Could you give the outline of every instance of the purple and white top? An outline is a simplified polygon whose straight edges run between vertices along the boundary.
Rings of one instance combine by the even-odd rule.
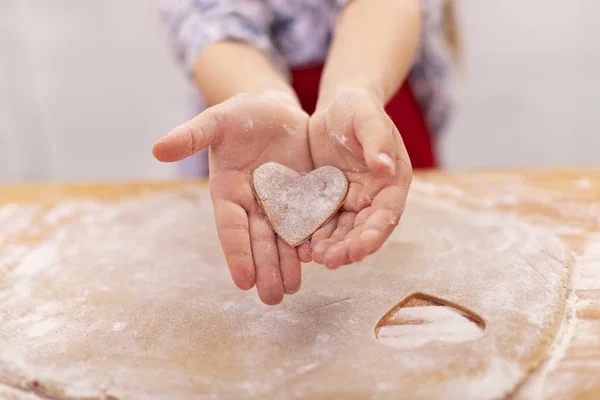
[[[204,47],[215,42],[225,40],[236,40],[246,42],[264,51],[285,74],[289,68],[323,62],[327,55],[335,22],[340,11],[349,0],[161,0],[160,16],[167,28],[178,59],[185,70],[191,74],[197,53]],[[452,102],[451,91],[451,58],[444,36],[443,8],[445,0],[421,0],[423,12],[423,30],[420,45],[408,78],[415,96],[420,105],[430,130],[435,133],[441,132],[445,127],[449,117]],[[200,157],[185,163],[190,168],[184,168],[185,175],[196,175],[205,173]],[[205,107],[200,100],[198,112]]]

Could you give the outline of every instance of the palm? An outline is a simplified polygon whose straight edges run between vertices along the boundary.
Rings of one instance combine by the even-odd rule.
[[[344,172],[350,183],[347,199],[338,216],[314,234],[312,240],[315,261],[323,263],[332,269],[344,264],[361,260],[379,248],[397,224],[403,209],[411,177],[411,167],[400,136],[384,110],[367,95],[360,92],[353,92],[338,98],[327,108],[312,116],[309,127],[309,138],[314,166],[333,165]]]
[[[261,97],[246,95],[234,98],[214,109],[211,115],[220,140],[211,147],[210,160],[211,178],[215,179],[223,174],[240,173],[249,173],[264,162],[275,161],[301,171],[311,170],[312,165],[307,140],[307,131],[308,115],[298,108],[285,104],[281,100],[268,97]]]

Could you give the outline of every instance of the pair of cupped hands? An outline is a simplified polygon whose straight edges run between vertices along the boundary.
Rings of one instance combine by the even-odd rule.
[[[379,249],[398,223],[403,211],[412,174],[411,165],[399,132],[384,110],[384,104],[366,90],[347,88],[336,92],[310,116],[304,112],[294,97],[283,93],[273,92],[239,94],[206,110],[173,130],[154,145],[153,153],[158,160],[168,162],[181,160],[204,148],[210,147],[209,160],[209,183],[218,234],[233,280],[240,289],[249,290],[256,284],[260,300],[272,306],[281,302],[285,294],[293,294],[301,288],[301,262],[314,261],[332,269],[361,260]],[[277,162],[302,173],[328,164],[344,172],[349,182],[349,189],[345,203],[335,217],[315,232],[310,239],[296,248],[291,247],[274,233],[261,207],[255,198],[251,185],[252,170],[267,162]]]

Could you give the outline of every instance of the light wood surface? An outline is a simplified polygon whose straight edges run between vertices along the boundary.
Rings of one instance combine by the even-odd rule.
[[[417,174],[414,190],[434,191],[436,195],[476,209],[486,209],[514,214],[533,224],[553,230],[578,255],[585,251],[586,245],[596,236],[600,234],[600,169],[573,170],[501,171],[475,172],[434,172]],[[552,390],[544,390],[542,398],[568,398],[585,399],[600,398],[600,280],[595,281],[584,264],[579,274],[587,278],[585,287],[579,288],[575,282],[576,293],[579,299],[576,310],[577,321],[572,339],[564,356],[558,359],[546,378],[545,386],[552,386]],[[203,182],[182,181],[177,182],[96,183],[92,184],[55,184],[0,187],[0,204],[16,203],[50,203],[73,197],[90,197],[108,200],[151,191],[159,191],[177,186],[194,185],[203,185]]]

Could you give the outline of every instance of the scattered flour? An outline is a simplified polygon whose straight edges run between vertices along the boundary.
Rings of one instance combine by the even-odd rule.
[[[24,206],[0,207],[0,220],[7,228],[0,231],[0,271],[15,284],[0,292],[4,321],[13,321],[13,325],[5,325],[0,338],[6,344],[9,339],[14,347],[0,346],[1,363],[10,360],[22,385],[35,379],[53,382],[74,382],[66,395],[94,397],[94,387],[116,387],[114,396],[131,397],[123,388],[133,379],[132,372],[121,364],[125,350],[142,352],[151,360],[163,362],[151,343],[169,344],[169,337],[181,337],[189,341],[174,349],[188,368],[194,368],[198,353],[189,353],[197,338],[183,328],[192,322],[210,318],[226,322],[212,307],[223,304],[218,311],[229,314],[244,313],[245,319],[238,329],[239,339],[255,343],[258,347],[278,342],[285,350],[286,334],[308,333],[307,343],[318,358],[303,359],[299,356],[290,363],[261,376],[256,370],[257,363],[269,366],[273,358],[243,360],[225,350],[221,355],[224,359],[246,365],[251,380],[238,380],[236,387],[246,393],[260,396],[273,390],[285,380],[320,369],[321,360],[336,360],[352,371],[351,354],[327,354],[329,344],[340,339],[328,324],[350,332],[358,327],[364,316],[345,313],[347,309],[357,310],[352,302],[339,303],[337,307],[312,308],[309,314],[302,314],[292,305],[279,309],[266,309],[233,289],[203,304],[197,296],[208,286],[230,281],[226,268],[213,268],[222,265],[221,255],[199,254],[188,249],[205,249],[213,229],[208,212],[198,213],[198,201],[205,201],[196,191],[163,194],[111,204],[94,201],[63,203],[39,219],[39,208]],[[517,215],[506,213],[480,213],[479,224],[495,226],[488,241],[483,237],[471,250],[484,257],[488,252],[503,251],[512,243],[520,242],[523,253],[515,262],[535,256],[543,242],[535,229],[524,230]],[[525,190],[512,196],[497,197],[493,194],[483,201],[471,198],[459,188],[416,181],[415,192],[423,195],[440,193],[480,208],[515,205],[535,197]],[[481,387],[492,390],[520,378],[520,365],[503,363],[500,354],[490,354],[491,366],[478,382],[464,381],[462,387],[474,389],[464,398],[479,398]],[[402,241],[391,240],[390,245],[409,245],[411,238],[435,236],[439,247],[430,260],[441,262],[465,251],[461,234],[437,227],[435,232],[416,231],[402,235]],[[581,284],[574,283],[575,290],[600,288],[600,242],[590,241],[579,260]],[[406,316],[436,322],[467,341],[475,332],[444,310],[410,310]],[[544,370],[547,378],[565,354],[574,331],[575,316],[572,306],[567,316],[570,321]],[[36,225],[43,229],[55,228],[54,235],[41,242],[13,248],[9,238]],[[140,317],[126,320],[117,315],[124,307],[118,303],[105,314],[94,305],[128,291],[135,294],[127,304],[128,314]],[[497,296],[486,301],[518,310],[523,308],[512,287],[499,288]],[[169,382],[172,387],[187,387],[211,378],[195,374],[195,381],[164,373],[154,378],[158,383]],[[323,275],[320,280],[322,301],[337,300],[334,275]],[[94,359],[97,343],[80,342],[89,335],[98,335],[98,342],[107,341],[115,346],[114,353],[103,353],[102,358]],[[551,288],[559,282],[560,276],[549,269],[537,276],[539,288]],[[359,275],[365,284],[366,304],[379,299],[385,288],[367,289],[371,274]],[[532,327],[545,324],[549,316],[541,309],[523,317]],[[386,392],[398,390],[395,381],[377,378],[372,381],[372,389]],[[407,354],[400,359],[417,369],[436,359]],[[36,364],[36,356],[53,350],[62,345],[56,365],[46,365],[42,359]],[[584,219],[587,211],[572,205],[565,205],[562,212]],[[162,311],[178,317],[167,326],[159,325]],[[580,226],[554,227],[558,234],[578,233]],[[299,385],[295,397],[311,397],[311,387]],[[598,338],[591,329],[582,331],[582,341],[590,343]],[[283,334],[270,337],[259,336],[266,325]],[[114,282],[120,271],[115,266],[127,269],[131,279]],[[176,314],[170,307],[174,299],[186,298]],[[448,282],[448,291],[460,290],[460,276],[456,282]],[[216,336],[206,346],[219,346],[224,338]],[[113,343],[115,331],[123,335],[123,343]],[[422,334],[418,330],[400,333],[414,338]],[[173,279],[175,273],[190,277],[185,281]],[[57,315],[60,310],[69,313],[70,320]],[[514,350],[526,355],[527,345]],[[404,256],[410,263],[411,251],[407,248]],[[346,324],[338,325],[336,318],[345,318]],[[89,359],[78,361],[83,350]],[[545,229],[552,226],[549,220],[543,220]],[[478,265],[472,265],[471,272],[478,274]],[[147,336],[147,326],[157,336]],[[347,273],[361,274],[360,267]],[[172,393],[172,398],[180,398],[182,393]],[[574,307],[586,306],[582,299]],[[518,281],[516,286],[532,284]],[[150,347],[137,348],[140,342]],[[154,248],[147,243],[160,243]],[[84,214],[84,218],[71,218]]]
[[[393,320],[404,323],[392,323],[382,326],[377,337],[382,343],[399,348],[415,348],[426,344],[431,341],[436,340],[446,342],[465,342],[479,338],[483,335],[483,330],[456,310],[445,306],[423,306],[419,307],[408,307],[402,308],[393,316]]]
[[[112,328],[113,331],[120,331],[124,329],[127,324],[124,322],[118,322],[114,324]]]
[[[573,268],[570,283],[570,291],[562,324],[546,360],[527,380],[513,397],[517,400],[566,398],[591,382],[589,375],[572,373],[564,364],[573,365],[573,355],[569,354],[580,346],[589,351],[585,346],[600,347],[600,326],[597,322],[578,318],[578,313],[584,313],[588,310],[597,310],[600,306],[600,298],[595,298],[593,293],[600,293],[600,203],[592,202],[584,207],[581,203],[567,200],[559,200],[538,189],[533,188],[520,179],[519,175],[505,177],[502,185],[494,185],[496,191],[476,196],[467,195],[462,189],[446,184],[441,185],[418,180],[411,186],[417,192],[450,197],[475,208],[494,208],[506,206],[517,206],[521,204],[533,204],[557,211],[559,219],[553,215],[541,213],[519,217],[536,226],[565,238],[582,236],[587,238]],[[591,374],[600,375],[600,365],[592,356],[577,361]],[[597,184],[589,177],[582,177],[574,183],[574,189],[583,190],[592,188]],[[592,293],[593,300],[579,298],[587,292]],[[482,188],[487,189],[485,177],[480,177]],[[506,211],[505,215],[518,215],[514,211]],[[508,197],[498,190],[514,194]]]
[[[300,132],[299,132],[295,129],[285,124],[282,124],[282,126],[286,133],[291,136],[297,139],[302,139],[303,136],[302,136]]]
[[[303,365],[297,368],[296,371],[298,374],[302,374],[308,372],[317,368],[321,364],[318,362],[314,362],[309,364]]]
[[[575,187],[578,189],[588,189],[593,187],[594,185],[592,181],[588,178],[582,178],[575,182]]]
[[[56,329],[61,325],[62,325],[62,321],[53,318],[49,318],[39,322],[35,323],[28,328],[24,330],[24,334],[30,337],[39,337],[44,336],[50,332]]]
[[[253,120],[249,117],[246,118],[244,125],[244,129],[246,132],[250,132],[253,128],[254,127],[254,123]]]
[[[331,138],[332,138],[338,143],[344,147],[344,148],[349,149],[348,140],[348,138],[344,135],[338,132],[332,131],[330,131],[329,134]]]
[[[587,242],[582,253],[578,258],[579,264],[584,267],[581,272],[581,276],[576,285],[576,290],[591,290],[600,289],[600,235],[595,235]]]

